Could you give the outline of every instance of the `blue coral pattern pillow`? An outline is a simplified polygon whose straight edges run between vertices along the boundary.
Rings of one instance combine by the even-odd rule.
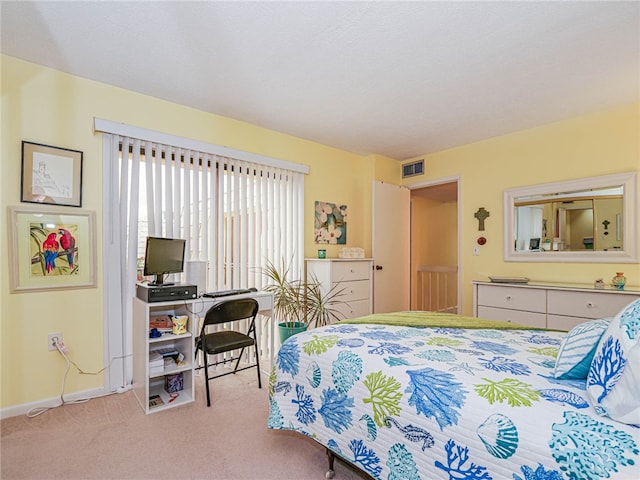
[[[563,341],[560,347],[556,361],[554,372],[554,377],[560,379],[586,379],[594,356],[600,340],[604,333],[610,325],[612,318],[604,318],[585,322],[574,327]]]
[[[633,302],[623,309],[613,320],[600,340],[587,377],[587,390],[598,414],[609,417],[620,422],[632,425],[640,425],[640,299]]]

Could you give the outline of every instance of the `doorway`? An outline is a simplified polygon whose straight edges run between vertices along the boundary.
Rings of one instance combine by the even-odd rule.
[[[411,283],[411,309],[455,313],[461,313],[460,285],[460,247],[459,228],[460,222],[459,203],[459,178],[455,177],[410,186],[410,217],[411,257],[410,261]]]

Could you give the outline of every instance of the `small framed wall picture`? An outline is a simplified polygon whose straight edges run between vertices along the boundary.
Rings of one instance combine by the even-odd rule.
[[[22,141],[21,202],[36,203],[77,207],[82,207],[82,174],[83,152],[69,149]]]

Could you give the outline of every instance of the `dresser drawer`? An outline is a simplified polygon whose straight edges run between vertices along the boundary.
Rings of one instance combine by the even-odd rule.
[[[335,310],[338,312],[338,317],[341,319],[355,318],[365,316],[370,314],[370,301],[368,299],[364,300],[353,301],[343,304],[336,306]]]
[[[477,301],[478,305],[489,306],[493,307],[542,313],[546,312],[546,291],[539,289],[530,289],[514,287],[502,286],[478,285],[478,297]]]
[[[483,306],[478,306],[477,317],[492,320],[497,320],[518,323],[523,325],[542,328],[546,327],[546,314],[533,312],[506,309]]]
[[[548,312],[551,314],[580,317],[584,317],[588,319],[592,319],[615,316],[619,312],[627,305],[634,300],[633,296],[613,292],[609,293],[583,292],[571,291],[560,291],[548,290]]]
[[[335,300],[341,304],[330,307],[338,312],[340,318],[350,318],[368,315],[372,313],[372,259],[351,259],[347,260],[337,259],[306,259],[307,281],[318,283],[323,294],[327,294],[329,291],[342,293]]]
[[[348,302],[356,300],[368,299],[370,294],[370,282],[367,280],[357,280],[359,281],[354,281],[334,283],[333,286],[336,292],[343,292],[337,299],[339,301]]]
[[[362,262],[339,261],[333,262],[332,269],[333,269],[332,276],[333,282],[337,281],[344,282],[354,280],[369,280],[371,274],[370,267],[371,266],[370,262]]]
[[[557,315],[553,314],[547,314],[547,328],[555,330],[569,331],[576,326],[592,319],[588,318]]]

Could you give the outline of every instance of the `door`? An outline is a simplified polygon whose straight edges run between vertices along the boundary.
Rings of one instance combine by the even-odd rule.
[[[372,249],[374,264],[374,286],[373,309],[374,313],[383,313],[397,311],[408,310],[410,305],[410,192],[408,188],[376,181],[373,186],[372,225]]]

